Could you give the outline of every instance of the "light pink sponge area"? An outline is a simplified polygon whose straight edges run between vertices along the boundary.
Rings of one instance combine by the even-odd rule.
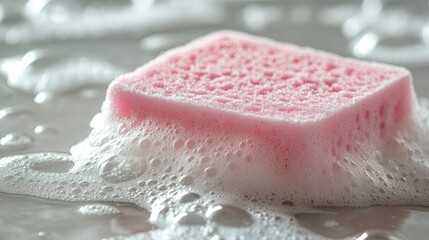
[[[178,122],[189,128],[225,133],[242,133],[262,139],[276,151],[277,159],[286,167],[291,161],[306,159],[322,154],[339,157],[344,151],[354,151],[357,142],[364,141],[373,135],[381,136],[396,124],[411,115],[415,101],[410,73],[404,68],[354,60],[307,48],[303,48],[241,33],[222,31],[195,40],[185,46],[171,50],[132,73],[121,76],[111,84],[108,91],[107,107],[110,117],[117,119],[137,118],[142,119],[149,117],[166,121]]]

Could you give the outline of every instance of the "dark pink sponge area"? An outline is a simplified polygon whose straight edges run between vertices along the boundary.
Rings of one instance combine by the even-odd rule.
[[[196,40],[183,47],[171,50],[132,73],[121,76],[110,85],[107,96],[108,112],[112,118],[119,119],[135,117],[140,118],[152,117],[170,121],[177,121],[191,128],[210,129],[220,133],[235,131],[266,139],[271,145],[276,147],[280,159],[303,159],[322,153],[336,156],[343,151],[352,151],[356,142],[367,139],[375,133],[379,135],[411,114],[415,101],[410,72],[403,68],[349,59],[307,48],[303,48],[241,33],[224,31],[212,34]]]

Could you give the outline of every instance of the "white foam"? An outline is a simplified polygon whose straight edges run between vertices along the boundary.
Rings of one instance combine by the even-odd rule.
[[[116,122],[104,118],[104,114],[98,114],[91,124],[94,128],[88,138],[71,149],[72,155],[48,153],[13,156],[0,159],[0,191],[25,194],[54,199],[130,202],[151,210],[150,222],[160,229],[129,238],[162,236],[166,239],[179,238],[197,239],[202,234],[209,239],[218,236],[230,237],[257,238],[268,234],[284,240],[293,235],[305,237],[309,235],[287,217],[307,205],[364,206],[372,204],[397,205],[427,205],[429,198],[428,183],[429,129],[426,123],[429,115],[423,109],[416,118],[404,123],[383,140],[381,144],[363,143],[360,147],[366,150],[360,154],[344,156],[344,160],[331,165],[316,165],[302,166],[300,173],[281,172],[277,174],[269,167],[270,153],[264,151],[263,143],[245,136],[225,136],[187,131],[178,125],[165,125],[150,119],[143,122],[130,121]]]
[[[362,206],[374,204],[425,204],[429,196],[424,194],[426,188],[423,182],[428,172],[425,144],[429,139],[423,135],[429,132],[421,120],[411,119],[393,131],[380,142],[376,139],[361,143],[357,152],[353,151],[338,159],[315,159],[311,160],[302,159],[302,165],[293,172],[287,169],[272,169],[275,161],[267,150],[264,143],[246,136],[221,136],[215,133],[200,133],[189,131],[177,125],[164,124],[150,120],[139,123],[133,122],[109,123],[109,130],[115,134],[106,134],[105,129],[94,130],[88,140],[93,146],[86,146],[91,151],[91,157],[96,158],[107,152],[121,156],[134,156],[127,159],[139,158],[151,165],[152,173],[165,171],[173,173],[178,177],[179,183],[197,191],[214,191],[218,196],[231,195],[235,198],[246,196],[263,202],[268,198],[275,202],[291,201],[298,205],[307,205]],[[77,154],[81,157],[87,150],[83,150]],[[409,180],[403,181],[402,176],[408,176]],[[133,165],[141,170],[145,168]]]

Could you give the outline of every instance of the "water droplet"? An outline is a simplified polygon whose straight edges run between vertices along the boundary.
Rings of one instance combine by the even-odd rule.
[[[22,149],[27,148],[32,144],[33,140],[31,137],[26,134],[22,133],[10,133],[0,139],[0,146],[1,146],[13,149]]]
[[[90,205],[81,206],[78,211],[83,215],[88,216],[96,216],[115,215],[120,214],[120,210],[115,207],[107,205],[101,204],[88,204]]]
[[[146,162],[140,159],[133,157],[120,155],[108,154],[100,161],[99,166],[99,175],[105,180],[112,183],[117,183],[129,181],[135,179],[139,177],[143,174],[146,169]]]
[[[200,197],[201,196],[195,193],[189,192],[185,192],[180,195],[179,196],[178,198],[180,203],[187,203],[192,202],[199,199]]]
[[[46,103],[55,98],[55,95],[53,93],[47,92],[41,92],[37,94],[34,98],[34,102],[37,104],[42,104]]]
[[[55,128],[43,125],[39,125],[35,127],[34,132],[37,135],[45,137],[52,137],[58,135],[58,130]]]
[[[147,184],[143,181],[139,181],[138,183],[139,187],[143,187]]]
[[[35,114],[29,110],[23,108],[13,107],[7,107],[0,110],[0,120],[4,120],[9,119],[15,120],[18,118],[29,118],[33,116]]]
[[[28,70],[32,72],[41,72],[45,70],[50,66],[56,63],[62,59],[64,57],[58,55],[54,52],[52,51],[48,51],[40,49],[35,49],[37,50],[32,50],[28,52],[21,58],[20,65],[21,66],[23,70]]]
[[[102,191],[107,192],[111,192],[115,189],[113,187],[109,186],[103,186],[102,189]]]
[[[71,194],[80,194],[81,193],[81,189],[77,188],[73,188],[71,192],[73,193]]]
[[[156,158],[154,160],[153,158],[150,162],[150,165],[153,166],[159,166],[161,164],[161,160],[157,158]]]
[[[129,127],[124,123],[119,123],[119,126],[118,124],[117,129],[118,133],[124,134],[125,133],[129,130]]]
[[[180,184],[187,186],[191,185],[195,182],[194,181],[193,177],[189,176],[190,175],[186,175],[182,177],[181,177],[179,181]]]
[[[164,184],[160,184],[162,185],[159,185],[157,189],[161,191],[165,191],[167,188]]]
[[[200,226],[205,224],[205,221],[203,217],[194,213],[180,213],[176,218],[176,222],[181,225],[192,226]]]
[[[153,179],[149,179],[146,183],[146,185],[151,186],[155,185],[156,183],[157,185],[157,181]]]
[[[219,205],[210,206],[206,213],[206,217],[217,223],[221,225],[233,227],[245,227],[249,226],[253,224],[253,219],[251,215],[246,211],[236,206],[224,204]]]
[[[37,233],[38,237],[39,237],[43,238],[48,236],[48,233],[44,231],[41,231]]]
[[[61,156],[54,156],[54,158],[44,157],[44,159],[40,161],[40,160],[35,162],[31,162],[29,166],[32,170],[41,172],[54,173],[65,173],[70,171],[74,166],[75,165],[73,161],[71,161],[69,156],[65,157]]]

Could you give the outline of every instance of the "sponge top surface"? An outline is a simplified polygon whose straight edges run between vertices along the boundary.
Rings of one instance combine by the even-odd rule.
[[[185,46],[171,50],[132,73],[119,77],[119,82],[125,90],[136,94],[225,111],[259,118],[291,122],[316,122],[348,107],[393,83],[410,75],[406,69],[382,64],[358,61],[315,50],[277,42],[230,31],[221,31],[193,41]]]

